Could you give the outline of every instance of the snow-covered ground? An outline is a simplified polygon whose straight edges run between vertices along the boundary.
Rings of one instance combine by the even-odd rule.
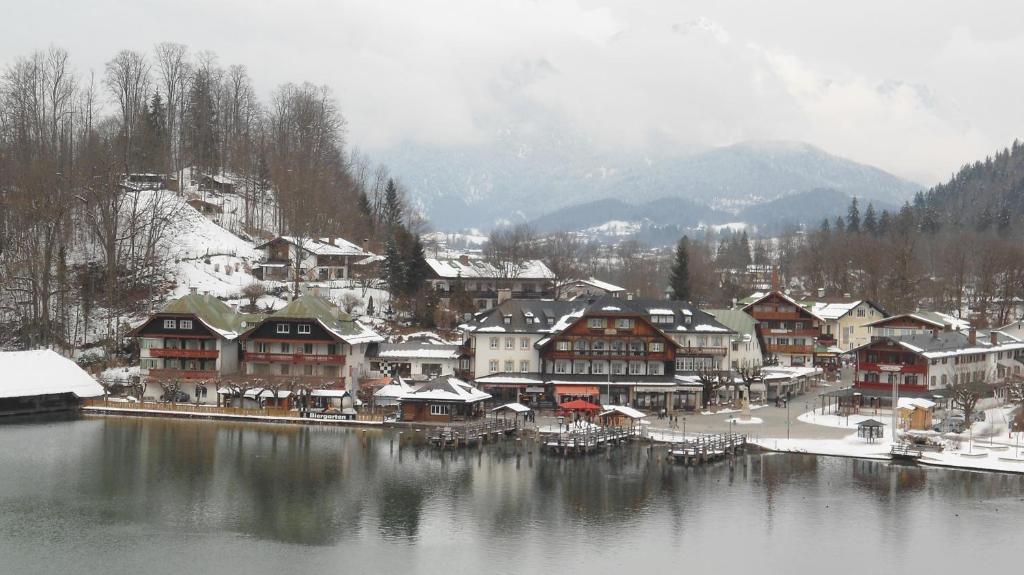
[[[741,409],[731,408],[724,408],[716,411],[701,411],[700,414],[703,415],[717,415],[737,413],[741,412]],[[749,406],[751,411],[767,407],[767,404],[757,404]]]

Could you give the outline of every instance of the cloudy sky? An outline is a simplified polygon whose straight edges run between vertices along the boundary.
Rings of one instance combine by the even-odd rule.
[[[1009,144],[1024,128],[1024,66],[1024,3],[1009,1],[970,2],[929,0],[828,2],[820,0],[683,1],[485,0],[412,1],[255,0],[89,1],[1,0],[5,24],[0,31],[0,62],[52,44],[69,49],[79,69],[101,71],[104,62],[121,48],[144,50],[165,39],[216,52],[222,64],[245,64],[262,94],[289,80],[331,85],[349,122],[349,141],[370,152],[408,141],[441,145],[470,145],[488,140],[510,125],[568,125],[602,148],[694,150],[752,139],[804,140],[860,162],[870,163],[927,185],[947,178],[957,167]]]

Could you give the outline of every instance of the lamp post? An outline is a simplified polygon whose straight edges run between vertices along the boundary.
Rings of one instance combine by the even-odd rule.
[[[686,418],[685,415],[682,419],[683,429],[683,440],[685,443],[686,437]]]
[[[791,439],[790,438],[790,410],[788,400],[786,401],[787,417],[787,421],[786,419],[787,427],[787,440]]]

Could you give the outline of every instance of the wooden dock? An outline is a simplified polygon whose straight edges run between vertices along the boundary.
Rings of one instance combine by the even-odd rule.
[[[503,419],[487,419],[479,421],[470,422],[460,425],[440,427],[428,437],[429,443],[437,447],[446,448],[462,448],[489,442],[506,436],[513,435],[518,429],[514,421]]]
[[[744,450],[747,444],[747,439],[745,435],[733,433],[726,433],[722,434],[703,434],[674,443],[670,444],[668,457],[675,462],[690,465],[709,463],[726,459]]]
[[[630,440],[633,436],[629,430],[619,427],[604,427],[576,430],[557,434],[550,434],[544,444],[544,449],[550,453],[563,456],[591,454],[603,447],[619,444]]]

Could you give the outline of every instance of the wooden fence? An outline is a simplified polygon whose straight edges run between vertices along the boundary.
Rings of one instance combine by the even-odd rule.
[[[148,401],[143,402],[114,401],[99,399],[89,399],[83,403],[87,407],[162,412],[188,413],[200,415],[226,415],[250,417],[269,417],[300,418],[298,410],[271,407],[258,409],[248,408],[240,408],[205,404],[185,403],[157,402]],[[383,414],[363,413],[356,413],[355,421],[378,422],[383,421]]]

